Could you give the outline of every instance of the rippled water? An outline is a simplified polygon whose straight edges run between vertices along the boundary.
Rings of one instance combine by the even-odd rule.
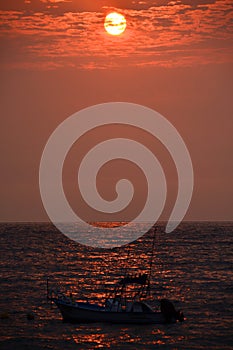
[[[160,224],[157,229],[152,281],[154,298],[167,297],[173,300],[177,308],[183,310],[186,318],[185,322],[171,325],[147,325],[139,326],[100,324],[84,324],[74,325],[62,323],[60,314],[56,308],[46,302],[46,277],[50,277],[51,284],[72,292],[78,299],[83,300],[87,297],[94,301],[103,300],[105,293],[124,272],[126,267],[131,271],[146,271],[148,267],[153,229],[137,242],[125,247],[113,249],[109,251],[85,247],[69,239],[60,233],[51,224],[0,224],[1,285],[0,318],[1,349],[148,349],[232,349],[232,274],[232,240],[233,227],[232,223],[183,223],[174,233],[164,234],[164,226]],[[35,320],[28,320],[26,314],[34,312]],[[157,303],[153,301],[153,306],[157,308]]]

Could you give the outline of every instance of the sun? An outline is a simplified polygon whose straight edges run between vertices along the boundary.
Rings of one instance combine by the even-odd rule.
[[[105,30],[111,35],[112,35],[116,36],[121,34],[125,31],[126,27],[126,21],[125,17],[121,14],[116,12],[111,12],[113,13],[110,13],[106,16],[104,24]]]

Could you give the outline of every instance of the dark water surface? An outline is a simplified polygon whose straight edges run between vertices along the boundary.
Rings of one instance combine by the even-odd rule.
[[[172,234],[165,234],[163,225],[158,225],[157,232],[152,281],[153,287],[153,294],[155,298],[167,297],[174,301],[176,308],[183,310],[186,318],[185,322],[171,325],[150,325],[138,326],[102,324],[84,324],[74,325],[62,323],[60,314],[54,305],[51,309],[46,299],[46,277],[50,276],[51,284],[72,292],[78,299],[83,300],[87,297],[94,301],[103,301],[105,293],[123,275],[126,265],[130,271],[148,271],[152,230],[136,243],[109,251],[85,247],[69,239],[60,233],[51,224],[0,224],[1,285],[0,320],[1,349],[150,349],[233,349],[232,308],[232,265],[233,223],[184,223]],[[33,312],[35,316],[34,320],[28,320],[26,315]],[[151,303],[156,308],[159,304],[155,301]]]

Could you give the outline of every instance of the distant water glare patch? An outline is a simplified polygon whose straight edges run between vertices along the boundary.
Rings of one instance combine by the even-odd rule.
[[[39,173],[40,191],[44,207],[51,221],[62,233],[71,239],[82,244],[94,247],[109,248],[122,246],[137,239],[146,233],[158,220],[163,210],[165,204],[167,193],[166,177],[160,163],[156,157],[150,150],[140,143],[130,139],[116,138],[99,143],[88,152],[81,162],[77,176],[78,183],[81,194],[86,203],[92,208],[104,213],[114,213],[124,210],[132,200],[134,191],[132,183],[126,179],[119,180],[116,185],[117,198],[112,201],[105,200],[100,196],[96,184],[96,178],[99,171],[104,164],[115,159],[124,159],[135,163],[143,172],[147,180],[148,190],[147,200],[144,207],[137,217],[127,224],[121,227],[94,227],[80,218],[73,210],[67,200],[63,189],[62,176],[64,161],[70,149],[75,142],[88,131],[100,126],[113,124],[134,126],[150,133],[166,147],[176,166],[178,177],[178,192],[175,204],[166,226],[166,232],[172,232],[182,220],[190,204],[193,188],[193,169],[191,159],[187,148],[182,138],[174,126],[164,117],[156,111],[140,105],[121,102],[112,102],[89,107],[78,112],[69,117],[58,126],[49,138],[42,154]],[[81,224],[84,229],[79,229]],[[138,226],[137,223],[144,223]]]

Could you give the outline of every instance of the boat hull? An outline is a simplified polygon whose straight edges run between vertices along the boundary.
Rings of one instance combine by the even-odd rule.
[[[125,324],[163,324],[167,322],[164,316],[161,312],[123,312],[105,311],[103,307],[95,310],[88,307],[81,307],[76,304],[69,304],[56,299],[53,300],[59,309],[62,315],[64,322],[77,323],[92,323],[97,322]]]

